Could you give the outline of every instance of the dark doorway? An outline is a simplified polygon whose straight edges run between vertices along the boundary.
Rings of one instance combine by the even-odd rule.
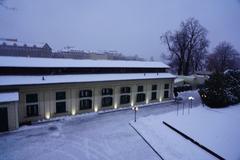
[[[8,131],[8,115],[7,108],[0,108],[0,132]]]

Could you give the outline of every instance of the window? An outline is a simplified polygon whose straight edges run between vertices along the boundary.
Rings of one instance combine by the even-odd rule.
[[[136,102],[144,102],[146,98],[144,91],[144,87],[142,86],[138,86],[137,91],[138,92],[136,96]]]
[[[145,101],[145,94],[144,93],[141,93],[137,94],[137,97],[136,102],[141,102]]]
[[[62,113],[66,112],[66,92],[62,91],[60,92],[56,92],[56,113]]]
[[[156,100],[157,98],[157,93],[156,92],[152,92],[151,96],[151,100]]]
[[[169,98],[169,93],[170,85],[169,84],[165,84],[164,87],[164,98]]]
[[[103,88],[102,91],[102,95],[112,95],[113,93],[113,89],[111,88]]]
[[[111,88],[103,88],[102,91],[102,100],[101,104],[103,104],[100,106],[105,107],[111,107],[113,104],[113,96],[112,98],[113,93],[113,89]]]
[[[165,84],[164,87],[164,89],[169,89],[169,84]]]
[[[120,92],[121,94],[126,93],[130,93],[131,91],[130,87],[121,87]]]
[[[26,102],[27,116],[30,117],[34,116],[38,116],[38,94],[27,94],[26,97]]]
[[[164,98],[169,98],[169,91],[167,90],[165,91],[164,92]]]
[[[143,92],[143,88],[144,90],[143,86],[138,86],[137,92],[138,91],[139,92]]]
[[[111,97],[103,97],[102,100],[102,107],[107,107],[112,106],[113,100],[113,98]]]
[[[79,110],[87,110],[92,109],[92,90],[80,90],[79,95],[80,100],[79,105]]]
[[[121,95],[120,98],[120,104],[129,104],[130,102],[130,95]]]
[[[90,90],[81,90],[79,94],[79,98],[88,97],[92,97],[92,91]]]
[[[129,104],[130,102],[130,98],[131,88],[129,87],[121,87],[120,90],[120,105]]]
[[[85,100],[80,100],[80,106],[79,110],[88,110],[92,108],[92,100],[90,99],[83,99]]]
[[[157,85],[152,85],[152,91],[153,91],[157,90]]]
[[[155,85],[152,85],[152,91],[151,96],[151,100],[156,100],[157,98],[157,85],[153,84]]]

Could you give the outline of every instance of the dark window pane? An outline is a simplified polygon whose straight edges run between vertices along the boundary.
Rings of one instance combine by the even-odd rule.
[[[90,90],[81,90],[79,93],[79,97],[81,98],[86,97],[92,97],[92,91]]]
[[[38,105],[36,104],[34,105],[27,105],[27,116],[30,117],[34,116],[38,116]]]
[[[80,106],[79,110],[85,110],[93,108],[92,107],[92,100],[90,99],[86,99],[84,100],[80,100]]]
[[[102,91],[102,95],[112,95],[113,93],[113,89],[111,88],[103,88]]]
[[[138,91],[139,92],[143,92],[143,86],[138,86],[137,92]]]
[[[26,97],[26,103],[37,103],[38,101],[38,95],[36,94],[27,94]]]
[[[143,93],[139,94],[137,94],[137,97],[136,102],[141,102],[145,101],[145,94]]]
[[[107,107],[112,106],[112,100],[113,102],[112,97],[105,97],[103,98],[102,99],[102,107]]]
[[[157,90],[157,85],[152,85],[152,90]]]
[[[164,98],[169,98],[169,91],[164,91]]]
[[[121,87],[120,91],[121,95],[123,93],[130,93],[131,91],[130,87]]]
[[[156,92],[152,92],[151,96],[151,100],[156,100],[157,98],[157,93]]]
[[[130,103],[130,95],[124,95],[120,96],[120,104],[123,105],[121,104],[126,104]]]
[[[65,92],[56,92],[56,100],[62,100],[66,99],[66,95]]]
[[[56,113],[62,113],[66,112],[66,102],[56,102]]]
[[[164,87],[164,89],[169,89],[169,84],[165,84]]]

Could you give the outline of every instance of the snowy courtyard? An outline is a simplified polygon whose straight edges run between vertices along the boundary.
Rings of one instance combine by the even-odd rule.
[[[17,131],[6,133],[0,135],[0,160],[43,160],[47,159],[70,160],[77,160],[81,159],[86,160],[123,160],[127,159],[134,160],[156,160],[160,158],[129,124],[132,124],[164,159],[170,160],[175,159],[216,159],[216,158],[191,142],[187,140],[163,124],[162,121],[165,121],[223,157],[227,159],[240,159],[240,153],[238,149],[240,131],[238,126],[240,106],[234,106],[224,109],[210,109],[201,105],[197,92],[186,92],[180,95],[184,98],[185,106],[184,115],[180,104],[177,114],[177,108],[174,102],[151,105],[139,108],[137,115],[137,123],[133,122],[134,115],[131,109],[107,113],[94,113],[60,118],[56,121],[36,124],[32,126],[23,126]],[[188,101],[186,98],[190,95],[194,97],[193,108],[188,111]]]

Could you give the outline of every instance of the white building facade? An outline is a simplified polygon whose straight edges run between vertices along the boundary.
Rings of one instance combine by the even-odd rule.
[[[64,59],[54,60],[46,58],[28,58],[6,57],[5,61],[1,58],[0,71],[0,92],[17,92],[19,96],[15,106],[15,113],[7,106],[1,108],[7,108],[8,111],[15,115],[16,122],[10,122],[18,124],[10,128],[8,124],[8,128],[2,129],[4,131],[18,128],[18,125],[25,124],[40,120],[66,115],[74,115],[89,112],[96,112],[104,110],[115,109],[137,105],[142,105],[152,103],[157,103],[173,99],[173,83],[175,76],[167,72],[168,66],[159,62],[112,61],[66,60]],[[5,125],[7,119],[0,121],[1,125]],[[9,116],[7,122],[13,116]],[[13,63],[14,60],[18,63]]]

